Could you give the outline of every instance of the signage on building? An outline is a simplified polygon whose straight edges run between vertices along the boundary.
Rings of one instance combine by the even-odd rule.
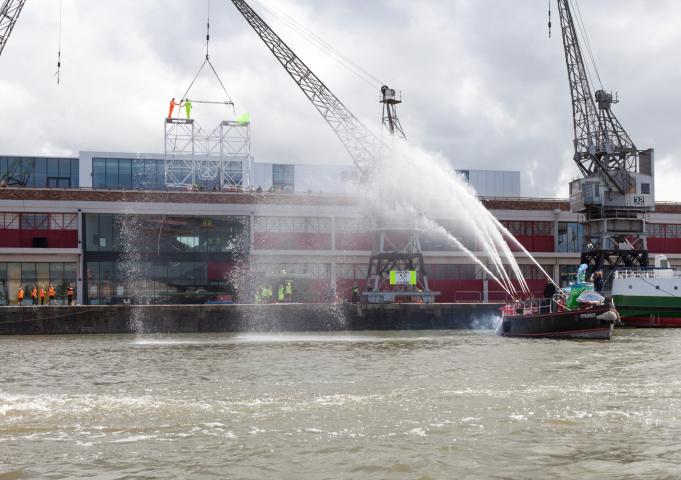
[[[410,271],[390,271],[390,285],[416,285],[416,270]]]

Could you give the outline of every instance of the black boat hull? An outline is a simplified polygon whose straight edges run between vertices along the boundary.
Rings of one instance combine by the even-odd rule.
[[[552,313],[542,313],[519,315],[505,315],[497,331],[499,335],[507,337],[533,338],[580,339],[603,340],[610,340],[618,314],[607,307]]]

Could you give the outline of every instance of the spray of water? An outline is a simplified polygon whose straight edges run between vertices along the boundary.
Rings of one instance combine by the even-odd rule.
[[[125,298],[132,303],[138,303],[143,300],[139,293],[146,291],[149,280],[142,254],[143,247],[148,239],[145,239],[140,217],[128,213],[119,217],[119,225],[121,248],[121,255],[118,267],[123,288]],[[138,308],[131,308],[130,329],[137,333],[144,333],[145,329],[142,310]]]
[[[363,188],[362,199],[374,215],[398,220],[418,215],[420,227],[430,235],[446,239],[467,255],[510,295],[514,296],[519,292],[529,294],[529,288],[505,237],[515,239],[491,214],[478,199],[475,192],[443,156],[429,153],[415,146],[396,141],[391,151],[368,184]],[[474,236],[478,248],[487,262],[477,256],[458,239],[465,234]],[[455,231],[449,231],[437,222],[438,218],[456,219]]]

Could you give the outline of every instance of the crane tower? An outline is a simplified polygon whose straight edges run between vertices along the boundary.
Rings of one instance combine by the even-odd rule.
[[[569,0],[557,0],[572,103],[574,135],[574,159],[583,177],[570,183],[570,202],[572,211],[584,215],[585,240],[581,260],[593,269],[628,267],[647,267],[648,261],[645,220],[647,214],[655,209],[654,180],[654,149],[639,150],[617,118],[611,107],[619,101],[616,95],[606,91],[602,87],[593,94]]]

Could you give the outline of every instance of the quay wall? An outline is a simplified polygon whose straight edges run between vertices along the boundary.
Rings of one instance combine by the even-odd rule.
[[[159,305],[137,306],[120,305],[116,306],[44,306],[0,307],[0,335],[168,333],[227,332],[315,332],[328,331],[475,329],[492,328],[499,315],[500,304],[416,304],[362,305],[340,304],[336,305],[310,304],[240,305]]]

